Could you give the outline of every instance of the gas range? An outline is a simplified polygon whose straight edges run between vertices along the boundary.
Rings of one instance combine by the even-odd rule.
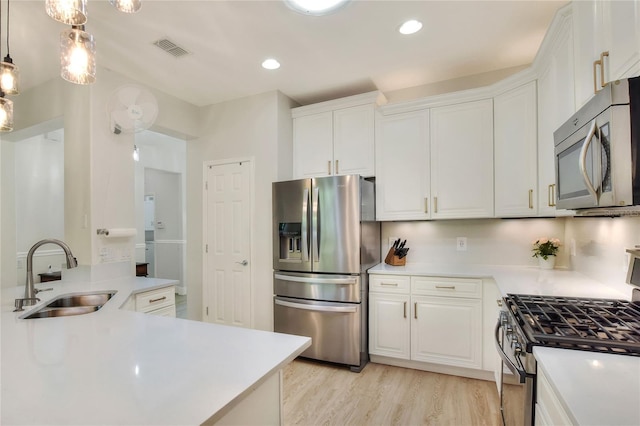
[[[613,299],[509,294],[504,299],[508,310],[522,332],[521,347],[530,354],[533,346],[537,345],[636,356],[640,356],[640,302]]]

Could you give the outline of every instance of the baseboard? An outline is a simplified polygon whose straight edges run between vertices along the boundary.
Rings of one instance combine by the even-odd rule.
[[[461,367],[450,366],[417,361],[408,360],[389,357],[370,354],[370,362],[420,370],[438,373],[458,376],[476,379],[495,382],[494,371],[479,370]]]

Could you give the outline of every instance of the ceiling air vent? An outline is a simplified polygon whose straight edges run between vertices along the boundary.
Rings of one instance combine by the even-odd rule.
[[[153,44],[175,57],[180,57],[189,54],[189,52],[166,38],[155,41]]]

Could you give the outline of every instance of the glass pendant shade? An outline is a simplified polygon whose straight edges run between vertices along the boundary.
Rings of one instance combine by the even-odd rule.
[[[3,97],[4,94],[0,93],[0,132],[9,132],[13,130],[13,102],[10,100]]]
[[[19,94],[19,70],[17,66],[13,64],[11,57],[8,54],[1,63],[0,61],[0,91],[7,95],[15,95]]]
[[[142,4],[142,0],[110,0],[110,3],[118,10],[125,13],[134,13],[140,10]]]
[[[46,0],[45,5],[46,13],[55,20],[68,25],[81,25],[85,24],[87,20],[86,9],[86,0]]]
[[[78,84],[90,84],[96,81],[96,57],[95,42],[93,36],[85,31],[83,26],[77,27],[73,26],[71,30],[66,30],[61,33],[61,76],[67,81]]]

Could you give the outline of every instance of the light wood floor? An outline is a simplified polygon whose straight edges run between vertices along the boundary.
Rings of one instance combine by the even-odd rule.
[[[298,359],[284,369],[284,425],[453,425],[457,426],[472,425],[501,425],[499,402],[495,383],[491,382],[370,363],[359,373],[354,373],[345,368]]]

